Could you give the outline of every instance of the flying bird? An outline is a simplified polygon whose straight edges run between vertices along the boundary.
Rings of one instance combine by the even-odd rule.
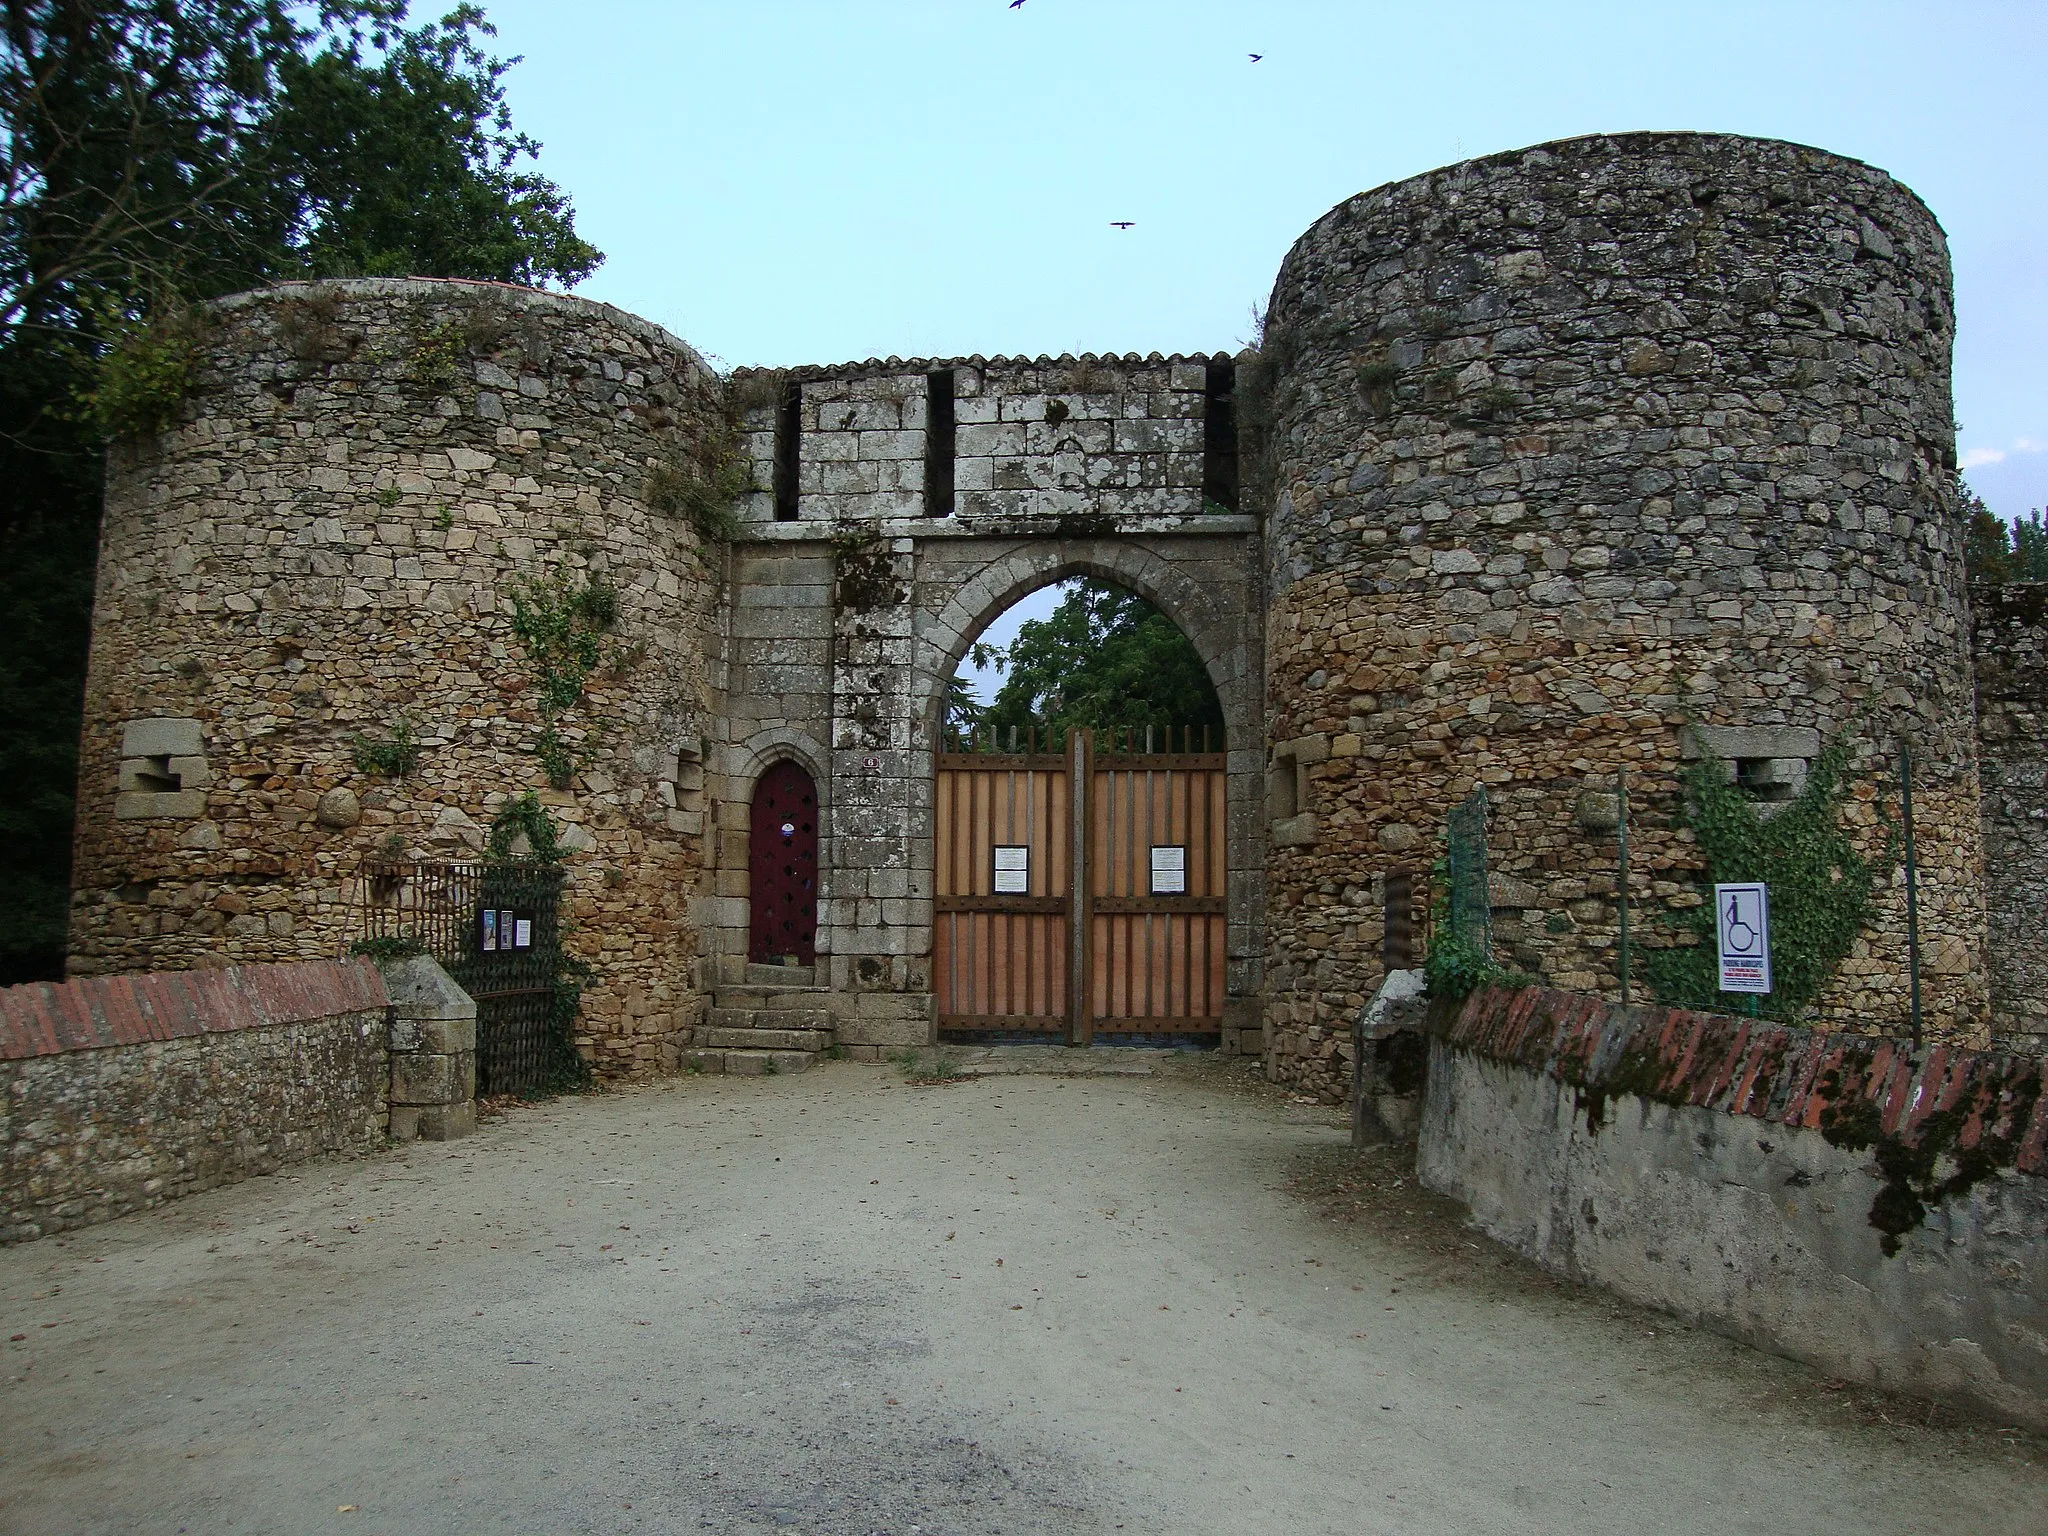
[[[1252,53],[1247,56],[1253,62],[1259,62],[1264,56],[1258,53]],[[1021,4],[1021,0],[1017,1]]]
[[[1134,221],[1111,221],[1112,226],[1121,229],[1128,229],[1134,226]]]
[[[1008,8],[1015,9],[1020,8],[1025,2],[1025,0],[1011,0]]]

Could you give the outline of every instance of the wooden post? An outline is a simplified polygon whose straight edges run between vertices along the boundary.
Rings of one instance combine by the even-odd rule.
[[[1091,977],[1090,934],[1091,925],[1088,852],[1089,834],[1088,804],[1093,754],[1093,731],[1075,728],[1068,733],[1072,851],[1070,862],[1069,935],[1070,972],[1066,1042],[1069,1046],[1087,1046],[1092,1040],[1089,993]]]

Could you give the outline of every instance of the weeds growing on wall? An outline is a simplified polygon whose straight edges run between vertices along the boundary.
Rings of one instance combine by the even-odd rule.
[[[644,500],[655,510],[686,519],[707,542],[731,542],[744,528],[734,508],[739,499],[754,489],[752,462],[745,448],[736,396],[720,406],[705,399],[696,432],[679,441],[649,469],[643,489]]]
[[[78,397],[82,414],[106,441],[154,435],[175,425],[190,388],[204,334],[204,322],[196,311],[172,307],[147,320],[118,321],[108,326],[114,344],[98,359]]]
[[[540,759],[551,788],[567,789],[580,760],[560,733],[561,718],[581,704],[589,678],[606,659],[605,634],[615,626],[619,615],[619,593],[601,573],[581,581],[565,571],[513,579],[510,589],[513,634],[525,652],[541,718],[541,732],[533,750]]]
[[[462,318],[444,321],[427,329],[416,338],[406,362],[406,378],[423,393],[442,394],[454,389],[462,380],[462,366],[470,351],[469,329]]]
[[[369,958],[376,961],[393,961],[427,954],[426,943],[417,935],[410,932],[357,939],[350,946],[349,955]]]
[[[1772,992],[1758,1000],[1761,1015],[1784,1022],[1798,1022],[1833,981],[1858,936],[1873,918],[1877,885],[1888,878],[1899,857],[1897,831],[1889,828],[1885,848],[1875,859],[1864,859],[1841,824],[1840,811],[1853,785],[1846,744],[1837,739],[1813,761],[1802,793],[1767,818],[1734,779],[1729,763],[1706,757],[1686,770],[1684,822],[1695,833],[1703,858],[1702,884],[1709,898],[1716,882],[1763,881],[1770,887]],[[1710,899],[1663,919],[1679,934],[1680,943],[1643,954],[1644,969],[1660,1000],[1681,1007],[1723,1011],[1728,1001],[1719,990],[1714,905]]]
[[[401,716],[394,724],[389,735],[382,739],[358,733],[351,741],[352,758],[357,771],[395,780],[407,778],[418,765],[422,749],[411,723]]]

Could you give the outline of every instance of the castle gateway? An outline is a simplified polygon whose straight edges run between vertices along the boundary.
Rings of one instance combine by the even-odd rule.
[[[1905,188],[1861,163],[1778,142],[1695,135],[1596,136],[1469,162],[1353,198],[1325,215],[1287,255],[1259,348],[1241,355],[880,361],[720,378],[686,344],[604,305],[496,285],[395,279],[285,285],[219,302],[180,424],[111,457],[81,770],[71,963],[77,974],[327,955],[345,947],[365,897],[365,866],[386,858],[465,860],[480,854],[495,817],[529,789],[551,811],[568,855],[567,944],[591,966],[578,1043],[603,1071],[654,1071],[784,1013],[793,1033],[865,1053],[934,1039],[945,997],[964,998],[945,922],[1006,892],[962,886],[942,864],[944,683],[969,644],[1018,595],[1087,573],[1141,594],[1182,627],[1215,683],[1226,720],[1199,797],[1214,892],[1185,888],[1180,968],[1160,1010],[1128,1001],[1100,1016],[1203,1022],[1226,1051],[1262,1052],[1276,1077],[1334,1088],[1334,1040],[1380,977],[1386,874],[1417,877],[1439,853],[1447,814],[1478,787],[1492,807],[1492,906],[1497,946],[1519,966],[1566,987],[1616,986],[1612,828],[1599,811],[1626,771],[1637,811],[1638,906],[1688,901],[1698,857],[1674,812],[1687,753],[1735,759],[1752,782],[1792,789],[1825,742],[1877,770],[1904,741],[1925,769],[1915,789],[1927,1014],[1938,1035],[1980,1042],[2028,1007],[1986,971],[1986,919],[2016,899],[1985,873],[1970,610],[1953,492],[1952,307],[1944,237]],[[1879,892],[1879,918],[1818,1007],[1822,1020],[1858,1027],[1902,1026],[1907,1006],[1902,888]],[[1885,840],[1884,780],[1861,779],[1847,815],[1860,847]],[[1056,1020],[1074,997],[944,1010],[955,1019]],[[1058,837],[997,829],[1053,878]],[[1131,845],[1181,846],[1195,799]]]

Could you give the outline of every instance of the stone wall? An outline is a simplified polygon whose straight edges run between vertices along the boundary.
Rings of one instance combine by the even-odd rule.
[[[2039,1298],[2048,1293],[2048,1106],[2039,1059],[1931,1047],[1916,1057],[1902,1040],[1834,1035],[1660,1009],[1623,1010],[1598,999],[1534,989],[1479,992],[1433,1041],[1417,1162],[1422,1181],[1467,1203],[1481,1227],[1559,1274],[1596,1283],[1836,1375],[1963,1403],[2002,1422],[2048,1427],[2048,1353]],[[1882,1145],[1888,1166],[1909,1165],[1916,1150],[1937,1153],[1912,1188],[1889,1181],[1875,1154]],[[1972,1178],[1954,1154],[1968,1150],[1985,1159]],[[1932,1199],[1926,1185],[1951,1177],[1962,1187]]]
[[[1226,709],[1232,755],[1231,867],[1238,884],[1231,948],[1229,1047],[1256,1049],[1259,962],[1257,662],[1255,523],[1203,498],[1210,359],[1126,358],[903,360],[735,377],[735,395],[746,400],[757,490],[742,507],[747,537],[734,546],[726,636],[717,676],[725,706],[708,785],[717,830],[698,918],[726,980],[739,980],[747,935],[747,810],[758,775],[781,757],[802,762],[818,785],[822,821],[819,980],[828,987],[840,1044],[886,1047],[931,1039],[933,776],[943,686],[972,640],[1018,597],[1067,577],[1090,573],[1140,593],[1181,626],[1209,665]],[[951,375],[955,417],[952,512],[926,507],[926,413],[933,374]],[[777,390],[799,391],[797,517],[777,521],[773,487]]]
[[[702,853],[701,743],[714,700],[710,670],[721,557],[686,520],[649,507],[649,469],[690,457],[724,416],[718,381],[691,350],[658,328],[597,304],[492,284],[369,280],[280,287],[213,305],[197,385],[172,431],[115,449],[110,469],[82,748],[72,942],[73,974],[291,959],[341,953],[355,926],[359,866],[372,855],[473,858],[504,800],[533,788],[567,830],[569,946],[597,968],[582,1011],[582,1046],[603,1071],[645,1071],[672,1062],[701,1008],[688,907]],[[620,616],[583,700],[561,722],[577,768],[569,788],[551,790],[534,750],[541,715],[530,666],[509,622],[515,582],[552,572],[611,584]],[[418,769],[396,781],[358,767],[357,743],[388,741],[404,726],[419,738]]]
[[[2005,1048],[2048,1054],[2048,583],[2027,583],[1974,591],[1977,702],[1994,1035]]]
[[[967,519],[1022,517],[1188,515],[1204,512],[1204,431],[1208,370],[1228,359],[1151,355],[880,361],[834,368],[800,368],[777,374],[742,370],[734,381],[751,402],[746,417],[757,488],[743,510],[749,522],[774,520],[775,385],[798,391],[797,520],[837,521],[952,515]],[[933,510],[926,501],[927,409],[934,375],[952,380],[954,508]]]
[[[1466,163],[1355,197],[1328,213],[1288,254],[1273,294],[1260,360],[1273,482],[1267,520],[1269,724],[1278,799],[1270,864],[1270,1016],[1276,1075],[1338,1096],[1327,1047],[1371,992],[1380,969],[1379,877],[1396,868],[1423,876],[1441,851],[1444,816],[1477,786],[1488,789],[1500,958],[1574,989],[1615,988],[1612,789],[1624,769],[1631,780],[1637,908],[1691,902],[1697,860],[1676,799],[1690,726],[1752,761],[1744,771],[1789,786],[1820,742],[1847,733],[1865,769],[1848,816],[1864,849],[1880,851],[1887,765],[1901,736],[1915,746],[1927,1008],[1937,1038],[1985,1039],[1984,908],[1962,533],[1952,501],[1951,294],[1943,233],[1912,193],[1872,168],[1800,146],[1719,136],[1649,134],[1581,139]],[[1855,1027],[1902,1026],[1907,1008],[1903,889],[1895,882],[1819,1017]]]
[[[369,961],[324,961],[87,979],[59,985],[35,984],[0,990],[0,1242],[31,1238],[105,1219],[323,1154],[368,1152],[384,1145],[389,1081],[385,985]]]

